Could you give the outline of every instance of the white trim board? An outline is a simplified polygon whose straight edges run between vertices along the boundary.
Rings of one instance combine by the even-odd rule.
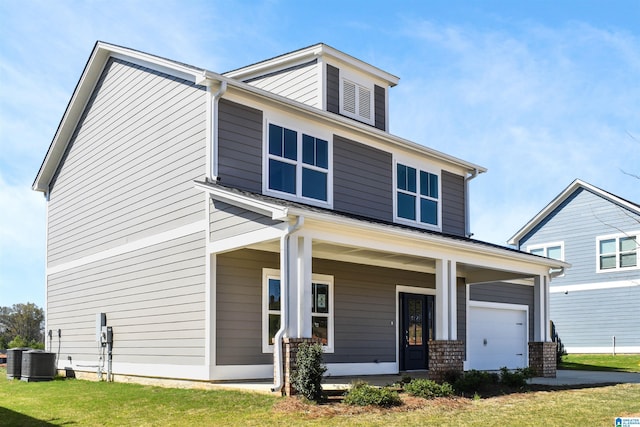
[[[636,280],[630,280],[610,282],[592,283],[558,286],[550,286],[549,293],[565,293],[581,291],[587,291],[611,289],[640,286],[640,277]]]
[[[109,258],[162,243],[200,232],[205,232],[207,228],[207,221],[203,220],[150,236],[121,245],[77,259],[51,267],[46,267],[46,274],[47,276]]]

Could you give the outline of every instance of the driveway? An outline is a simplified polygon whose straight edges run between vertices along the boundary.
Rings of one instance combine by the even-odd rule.
[[[581,385],[596,384],[619,383],[640,383],[640,373],[634,373],[607,371],[591,371],[569,370],[558,370],[556,378],[534,378],[528,381],[532,384],[553,385]]]

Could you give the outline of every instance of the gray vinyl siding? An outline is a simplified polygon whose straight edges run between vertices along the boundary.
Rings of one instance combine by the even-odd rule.
[[[388,130],[387,129],[386,114],[386,98],[385,89],[379,86],[375,85],[374,88],[374,109],[375,127],[384,131]]]
[[[335,134],[333,147],[334,187],[334,210],[389,221],[393,221],[392,154],[336,135]]]
[[[273,355],[269,353],[262,353],[262,268],[279,269],[279,253],[273,253],[244,249],[237,251],[216,255],[216,365],[240,365],[273,364]]]
[[[507,283],[487,283],[483,284],[475,284],[470,286],[470,301],[477,301],[524,305],[529,307],[528,313],[529,317],[528,321],[529,325],[529,339],[532,340],[534,336],[534,287],[532,286]]]
[[[335,352],[324,356],[325,363],[359,363],[394,362],[396,353],[396,285],[435,288],[435,276],[428,274],[319,259],[313,259],[313,273],[325,274],[334,276],[334,326]],[[247,250],[239,251],[217,255],[217,361],[218,365],[272,364],[272,354],[262,354],[262,268],[279,268],[279,254]]]
[[[218,147],[219,177],[222,184],[260,193],[262,189],[262,166],[263,112],[222,98],[219,102],[218,115]]]
[[[611,349],[614,335],[616,338],[616,346],[640,346],[640,318],[637,311],[640,306],[640,285],[622,288],[604,289],[588,291],[575,291],[555,293],[550,293],[550,314],[560,338],[566,347],[599,347]]]
[[[442,183],[442,232],[460,236],[464,236],[466,231],[465,222],[465,188],[464,177],[459,175],[448,172],[443,170],[441,175]]]
[[[551,286],[580,284],[640,279],[640,270],[634,269],[601,273],[596,273],[597,263],[597,237],[607,235],[620,233],[620,230],[631,231],[640,231],[640,216],[617,205],[585,189],[579,188],[519,242],[521,250],[527,250],[528,246],[532,245],[563,241],[566,261],[572,264],[562,277],[557,277],[551,282]]]
[[[339,69],[328,64],[326,66],[326,91],[327,89],[326,98],[326,105],[327,111],[338,114],[340,113],[340,101],[339,88],[340,84],[339,77]]]
[[[213,241],[229,238],[276,225],[281,224],[281,221],[276,221],[257,213],[219,201],[210,200],[211,207],[210,220],[211,225],[210,240]]]
[[[264,76],[247,81],[248,84],[285,97],[304,104],[319,108],[322,106],[318,96],[319,92],[319,85],[317,59],[307,63],[275,72]]]
[[[186,81],[116,59],[108,62],[79,122],[51,188],[48,210],[48,231],[47,262],[50,267],[118,246],[124,243],[152,235],[204,219],[203,194],[194,188],[193,180],[202,179],[205,173],[205,98],[203,89]]]
[[[47,281],[47,315],[48,329],[61,330],[59,361],[88,361],[98,363],[98,345],[96,341],[96,313],[106,313],[108,325],[113,327],[114,335],[113,363],[204,365],[205,350],[205,232],[200,232],[54,274],[49,275]],[[57,336],[52,344],[57,351]]]

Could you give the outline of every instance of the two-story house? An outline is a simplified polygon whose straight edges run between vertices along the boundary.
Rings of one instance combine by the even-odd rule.
[[[448,369],[539,366],[547,376],[555,373],[555,365],[544,364],[542,355],[549,347],[548,289],[553,270],[563,269],[567,264],[469,238],[469,181],[486,169],[389,133],[389,90],[399,82],[395,76],[321,43],[223,74],[98,41],[90,57],[32,187],[45,194],[47,203],[46,330],[60,330],[58,366],[88,371],[105,362],[96,332],[104,322],[113,330],[112,374],[217,381],[275,377],[275,388],[282,386],[283,362],[295,340],[315,338],[323,343],[329,375],[384,374],[428,369],[435,375]],[[500,280],[532,278],[531,285],[513,285]]]
[[[640,265],[638,256],[640,237],[640,206],[581,180],[575,180],[512,237],[509,242],[530,253],[568,261],[573,266],[566,273],[556,278],[550,288],[550,316],[568,353],[640,353]]]

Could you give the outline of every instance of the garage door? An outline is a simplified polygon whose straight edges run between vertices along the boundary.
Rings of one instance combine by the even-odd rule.
[[[528,328],[527,324],[528,314],[528,307],[508,304],[470,302],[467,334],[468,350],[467,358],[469,369],[486,370],[496,370],[505,366],[510,369],[521,368],[527,366],[528,334]]]

